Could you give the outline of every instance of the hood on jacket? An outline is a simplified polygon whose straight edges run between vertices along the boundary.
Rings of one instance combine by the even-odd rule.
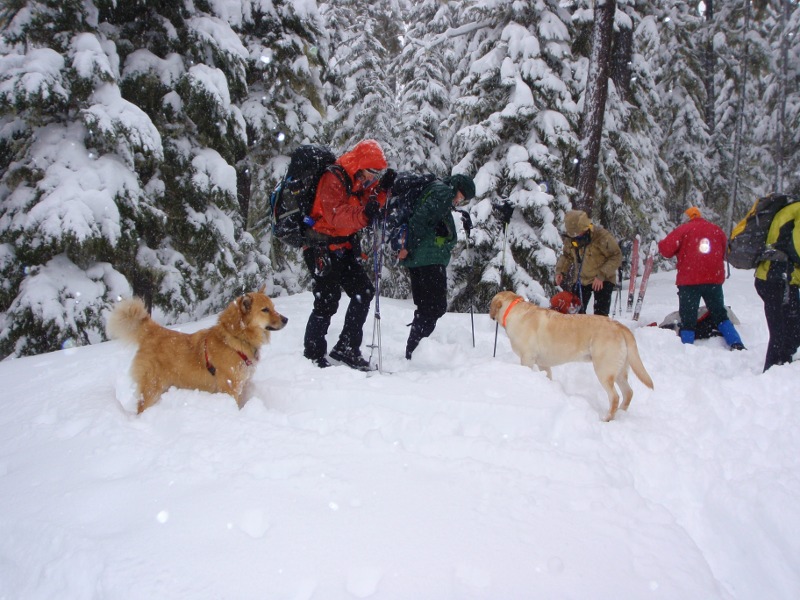
[[[693,220],[697,218],[701,218],[701,212],[699,208],[695,206],[692,206],[685,210],[683,214],[684,214],[687,220]]]
[[[388,165],[383,152],[378,142],[372,139],[368,139],[360,142],[349,151],[343,154],[337,162],[342,166],[350,177],[353,178],[356,172],[363,169],[368,169],[381,170],[385,169]]]
[[[450,186],[457,191],[461,191],[464,196],[465,200],[469,200],[475,197],[476,189],[473,179],[466,175],[460,174],[456,174],[443,180],[445,184]]]
[[[567,236],[574,238],[580,236],[588,230],[592,228],[592,223],[588,216],[584,211],[578,210],[567,211],[565,218],[565,228]]]

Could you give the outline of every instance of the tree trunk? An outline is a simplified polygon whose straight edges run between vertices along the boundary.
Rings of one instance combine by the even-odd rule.
[[[750,28],[751,4],[750,0],[745,0],[745,18],[743,30],[743,49],[740,64],[740,86],[736,117],[734,148],[734,159],[732,173],[732,189],[725,217],[725,232],[731,233],[733,224],[733,213],[737,201],[739,182],[739,170],[741,159],[743,129],[747,75],[749,58],[749,46],[748,37]]]
[[[251,193],[251,174],[249,161],[245,159],[239,162],[237,166],[237,197],[239,205],[239,209],[243,220],[243,225],[246,229],[249,224]]]
[[[631,67],[633,55],[633,29],[628,27],[620,27],[614,36],[612,61],[611,66],[611,77],[622,100],[629,102],[631,98],[631,83],[632,71]]]
[[[714,0],[705,0],[706,8],[705,16],[706,24],[706,39],[704,59],[704,84],[706,92],[705,113],[705,120],[707,128],[710,133],[714,131],[715,127],[715,90],[714,79],[716,71],[716,54],[713,46],[714,28],[713,24],[714,14]]]
[[[774,190],[779,193],[783,192],[786,133],[786,104],[788,80],[788,51],[789,41],[787,33],[787,26],[791,9],[790,0],[781,0],[780,39],[781,65],[779,79],[779,102],[777,114],[776,133],[775,176]]]
[[[586,212],[591,215],[595,197],[595,190],[599,166],[598,162],[603,126],[603,120],[608,93],[608,80],[610,69],[614,15],[616,7],[616,0],[597,0],[594,10],[594,21],[592,41],[592,52],[584,99],[584,113],[581,131],[581,151],[579,167],[578,192],[575,208]]]

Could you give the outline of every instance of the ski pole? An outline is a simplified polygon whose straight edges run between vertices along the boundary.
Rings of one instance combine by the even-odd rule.
[[[618,281],[615,287],[616,287],[617,293],[614,305],[612,316],[615,317],[617,313],[617,307],[620,306],[620,315],[622,314],[621,299],[622,283],[623,269],[621,265],[618,269]]]
[[[507,241],[508,227],[508,222],[506,222],[504,226],[504,240],[502,257],[501,272],[500,283],[502,288],[502,279],[504,274],[505,262],[505,257]],[[493,357],[496,357],[496,352],[498,335],[499,325],[499,321],[496,321],[496,325],[494,343]]]
[[[379,372],[382,373],[382,349],[381,345],[380,310],[380,291],[383,251],[386,229],[386,214],[389,200],[388,197],[384,208],[384,213],[380,229],[381,232],[380,239],[378,235],[378,224],[377,219],[374,223],[373,256],[375,287],[375,306],[373,332],[370,356],[369,361],[371,363],[375,347],[378,351],[377,363]]]
[[[471,321],[472,343],[474,349],[475,347],[475,336],[474,317],[473,304],[474,295],[472,292],[470,295],[470,317]],[[467,226],[465,229],[465,245],[468,253],[470,249],[470,230]],[[469,214],[459,210],[458,212],[469,215]],[[462,221],[465,219],[462,215]]]
[[[624,307],[622,298],[623,278],[624,272],[631,259],[632,245],[632,241],[624,241],[619,244],[621,252],[622,258],[617,274],[618,278],[616,287],[617,291],[617,295],[612,316],[615,317],[617,313],[617,306],[619,306],[619,313],[621,317],[624,312]]]

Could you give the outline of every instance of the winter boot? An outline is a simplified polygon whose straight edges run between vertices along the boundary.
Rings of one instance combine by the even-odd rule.
[[[723,336],[725,340],[728,344],[731,350],[744,350],[745,348],[739,335],[733,324],[730,320],[725,320],[718,325],[717,328]]]
[[[368,371],[372,370],[368,361],[364,359],[359,350],[351,348],[347,348],[341,347],[337,344],[331,351],[329,354],[330,358],[346,365],[354,369],[364,371]]]
[[[331,364],[328,360],[326,356],[322,356],[317,358],[309,358],[317,367],[322,368],[326,368],[331,366]]]
[[[435,328],[438,318],[424,315],[419,313],[419,311],[415,311],[414,319],[411,324],[411,328],[408,339],[406,349],[406,359],[410,360],[412,354],[423,338],[429,337]]]
[[[683,344],[694,344],[695,338],[695,330],[680,329],[680,337]]]
[[[406,347],[405,356],[406,360],[411,360],[412,354],[421,341],[421,337],[417,335],[412,325],[412,329],[408,338]]]
[[[304,356],[309,359],[322,369],[330,365],[325,356],[327,348],[327,344],[325,339],[330,323],[330,317],[319,315],[312,313],[308,321],[304,338]]]

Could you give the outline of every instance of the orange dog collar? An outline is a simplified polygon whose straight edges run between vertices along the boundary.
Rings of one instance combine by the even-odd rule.
[[[504,313],[502,320],[502,325],[506,328],[506,321],[509,314],[512,308],[524,299],[522,297],[518,297],[511,302]]]

